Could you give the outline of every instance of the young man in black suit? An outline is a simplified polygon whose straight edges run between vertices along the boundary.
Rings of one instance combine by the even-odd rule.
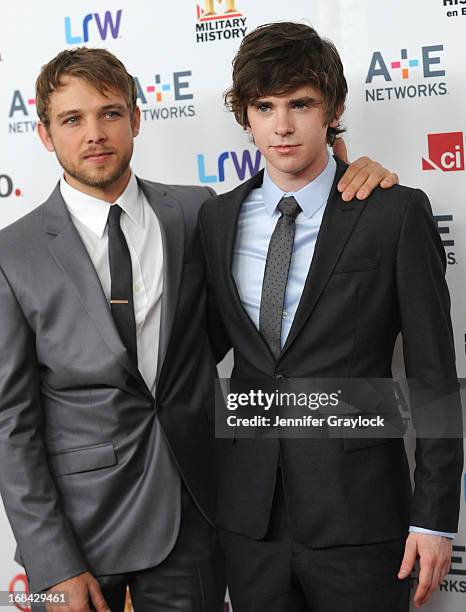
[[[226,331],[224,344],[214,337],[220,354],[233,344],[235,364],[233,379],[262,379],[277,385],[294,378],[390,378],[393,348],[398,334],[402,332],[407,377],[456,383],[455,358],[445,274],[445,255],[425,193],[400,186],[388,191],[376,189],[370,198],[345,205],[337,187],[347,165],[329,156],[327,148],[339,133],[347,86],[337,49],[308,26],[293,22],[263,25],[244,38],[233,64],[233,84],[225,99],[239,122],[251,135],[267,161],[266,169],[234,190],[204,203],[199,221],[208,269],[213,309],[220,313]],[[417,608],[424,604],[449,570],[452,538],[457,528],[463,439],[417,439],[415,489],[412,494],[403,439],[256,439],[221,440],[217,523],[222,531],[229,587],[235,612],[264,609],[270,612],[407,612],[409,605],[409,576],[416,558],[420,557],[420,581],[413,600]]]

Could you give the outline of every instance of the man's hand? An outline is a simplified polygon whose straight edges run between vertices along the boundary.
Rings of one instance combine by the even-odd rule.
[[[420,560],[420,564],[419,583],[413,599],[416,608],[420,607],[427,602],[430,597],[440,584],[450,569],[452,550],[452,543],[450,539],[441,536],[424,534],[412,532],[407,538],[404,557],[398,575],[398,579],[405,579],[409,577],[414,566],[417,556]]]
[[[97,612],[110,612],[102,593],[98,582],[89,572],[85,572],[77,576],[71,578],[53,586],[47,593],[61,592],[65,593],[68,599],[68,605],[62,606],[46,605],[47,612],[89,612],[94,609]]]
[[[340,180],[337,187],[342,194],[342,199],[347,202],[352,200],[355,196],[361,200],[367,198],[379,184],[382,188],[389,188],[398,183],[399,181],[397,174],[390,172],[378,163],[365,156],[359,158],[351,164]],[[333,151],[335,155],[349,164],[346,146],[343,138],[338,138],[333,147]]]

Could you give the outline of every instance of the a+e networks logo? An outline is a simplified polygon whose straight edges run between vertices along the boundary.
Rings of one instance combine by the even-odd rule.
[[[372,56],[365,83],[370,86],[365,89],[365,102],[380,102],[446,95],[448,92],[446,83],[442,79],[446,74],[442,64],[442,53],[444,49],[442,44],[424,46],[416,53],[409,53],[406,48],[401,49],[398,54],[390,57],[384,56],[381,51],[375,51]]]
[[[444,247],[445,248],[447,263],[449,265],[453,265],[458,264],[456,252],[455,241],[450,230],[454,227],[454,219],[453,214],[442,214],[440,215],[434,215],[434,219]]]
[[[246,21],[246,17],[237,9],[236,0],[204,0],[204,8],[196,3],[196,25],[195,30],[197,43],[202,43],[221,40],[236,39],[240,39],[244,37],[247,30]]]
[[[192,83],[190,81],[192,74],[191,70],[175,71],[167,75],[155,74],[152,82],[142,85],[140,80],[137,76],[135,79],[139,103],[141,107],[141,116],[144,121],[164,120],[173,119],[187,118],[195,116],[195,107],[192,101],[194,96],[190,88]]]
[[[35,132],[38,121],[37,115],[35,109],[35,98],[26,96],[19,90],[15,90],[14,89],[9,111],[9,134],[19,134]],[[18,121],[18,115],[20,119]]]

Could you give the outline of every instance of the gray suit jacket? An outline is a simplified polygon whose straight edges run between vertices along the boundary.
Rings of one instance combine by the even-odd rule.
[[[58,186],[45,203],[0,233],[0,489],[32,590],[41,590],[88,569],[97,575],[132,571],[156,565],[169,553],[177,536],[179,520],[179,473],[207,519],[212,516],[214,487],[211,456],[212,435],[211,412],[215,366],[205,332],[205,300],[204,275],[196,233],[197,211],[210,192],[206,188],[166,186],[138,181],[160,222],[164,252],[164,282],[156,400],[131,362],[115,326],[97,274],[65,207]]]

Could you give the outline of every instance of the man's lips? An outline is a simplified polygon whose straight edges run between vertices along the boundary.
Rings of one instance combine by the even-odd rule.
[[[275,151],[279,153],[290,153],[296,151],[296,149],[301,145],[295,144],[282,144],[278,145],[272,145],[271,148]]]
[[[94,152],[86,154],[82,157],[86,160],[93,161],[104,161],[110,157],[114,153],[111,151],[103,151],[99,152]]]

